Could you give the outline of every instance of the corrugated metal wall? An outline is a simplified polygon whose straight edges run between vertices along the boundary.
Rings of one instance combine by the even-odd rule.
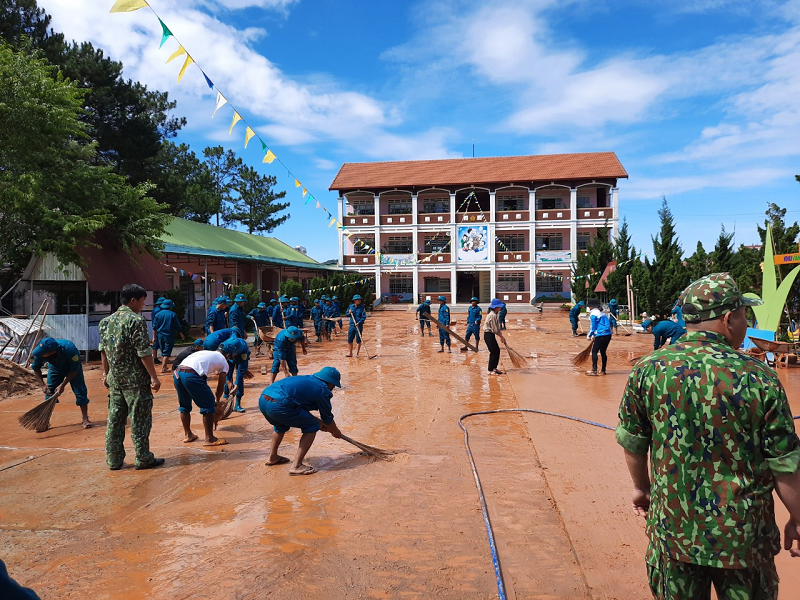
[[[51,337],[59,339],[66,339],[72,341],[80,351],[91,350],[97,350],[97,343],[95,342],[94,346],[90,346],[90,341],[87,334],[87,315],[48,315],[45,320],[45,325],[51,328],[48,333]]]
[[[31,274],[27,279],[37,281],[85,281],[84,275],[79,266],[72,264],[65,267],[58,262],[53,254],[49,253],[39,258]]]

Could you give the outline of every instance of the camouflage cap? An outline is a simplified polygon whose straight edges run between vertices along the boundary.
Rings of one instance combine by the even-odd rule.
[[[736,283],[729,273],[715,273],[706,276],[690,284],[679,296],[678,303],[681,307],[685,321],[689,323],[697,323],[714,319],[737,309],[741,306],[754,306],[763,304],[762,300],[755,298],[747,298],[743,296]]]

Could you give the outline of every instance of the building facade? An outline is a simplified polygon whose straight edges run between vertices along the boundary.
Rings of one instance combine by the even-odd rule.
[[[484,303],[496,296],[509,304],[529,304],[542,296],[571,297],[570,274],[579,252],[585,249],[600,228],[608,227],[611,235],[617,235],[619,215],[618,179],[629,177],[614,152],[599,153],[344,164],[329,189],[338,191],[339,220],[343,225],[339,237],[339,258],[342,268],[376,276],[376,295],[392,301],[418,301],[443,295],[452,303],[464,303],[476,295]]]

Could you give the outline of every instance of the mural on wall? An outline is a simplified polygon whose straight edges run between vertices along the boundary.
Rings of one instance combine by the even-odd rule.
[[[488,226],[484,225],[472,225],[468,226],[459,226],[457,232],[459,242],[457,254],[457,262],[462,263],[488,262],[489,258],[489,241]]]

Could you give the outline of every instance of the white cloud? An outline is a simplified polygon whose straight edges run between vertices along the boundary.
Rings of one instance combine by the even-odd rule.
[[[257,8],[284,10],[299,0],[207,0],[202,4],[216,5],[230,9],[242,9],[254,7]]]
[[[626,200],[651,200],[659,198],[663,195],[669,197],[683,193],[707,189],[738,189],[754,188],[792,176],[790,170],[766,167],[755,168],[702,174],[703,175],[644,178],[633,178],[630,182],[620,182],[621,195]]]

